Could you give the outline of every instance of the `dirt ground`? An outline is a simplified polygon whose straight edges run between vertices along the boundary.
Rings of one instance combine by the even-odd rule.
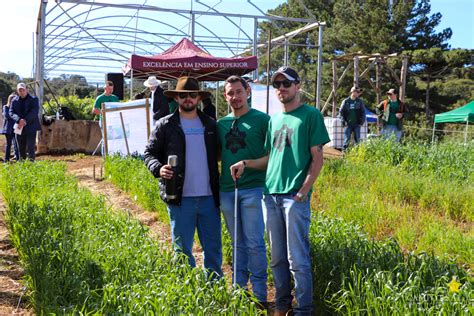
[[[109,182],[100,178],[103,165],[102,158],[97,156],[80,155],[58,156],[43,155],[36,158],[40,160],[56,160],[66,162],[69,172],[77,177],[80,185],[88,188],[95,194],[101,194],[106,197],[107,202],[114,210],[127,212],[139,220],[145,225],[149,226],[152,237],[167,246],[171,246],[171,238],[169,226],[157,220],[156,214],[145,210],[134,203],[132,198]],[[23,296],[24,290],[21,279],[23,275],[23,271],[19,263],[18,254],[10,242],[7,228],[4,221],[5,203],[0,195],[0,315],[30,315],[34,313]],[[342,156],[340,151],[330,148],[325,148],[325,158],[338,158]],[[193,249],[198,265],[202,265],[202,250],[197,244]],[[230,284],[231,278],[231,267],[227,265],[222,268]],[[268,299],[270,303],[274,298],[274,289],[270,287]],[[0,148],[4,149],[4,137],[0,137]],[[2,149],[0,158],[3,162],[4,154]],[[94,175],[94,165],[95,167],[95,178]]]

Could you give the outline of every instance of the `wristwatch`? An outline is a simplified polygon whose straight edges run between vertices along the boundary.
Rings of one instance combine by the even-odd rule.
[[[306,201],[307,197],[308,196],[301,193],[299,191],[296,195],[299,200],[303,202]]]

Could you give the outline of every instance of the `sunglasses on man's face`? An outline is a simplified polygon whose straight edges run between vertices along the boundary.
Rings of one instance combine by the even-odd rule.
[[[272,85],[275,89],[279,89],[282,84],[284,88],[288,88],[296,81],[284,80],[282,81],[273,81]]]
[[[193,99],[197,98],[199,94],[198,93],[198,92],[181,92],[177,94],[179,98],[184,99],[188,97],[188,96]]]

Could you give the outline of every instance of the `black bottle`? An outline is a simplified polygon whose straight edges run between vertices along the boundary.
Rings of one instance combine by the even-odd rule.
[[[173,177],[170,179],[166,179],[165,183],[166,189],[166,197],[168,200],[172,200],[177,198],[177,167],[176,169],[178,159],[177,155],[172,155],[168,156],[168,166],[169,164],[172,168],[173,172]]]

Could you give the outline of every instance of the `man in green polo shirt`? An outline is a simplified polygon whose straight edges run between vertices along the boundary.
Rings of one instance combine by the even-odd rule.
[[[234,181],[230,172],[230,166],[245,159],[256,159],[266,155],[264,147],[266,134],[270,117],[266,114],[255,109],[250,108],[247,102],[249,89],[246,81],[238,76],[231,76],[224,82],[224,96],[231,109],[230,114],[218,120],[217,125],[219,147],[221,152],[222,166],[220,181],[220,194],[221,208],[228,230],[235,246],[234,233]],[[250,169],[238,179],[238,203],[237,232],[237,252],[236,269],[234,276],[237,284],[243,288],[247,288],[249,278],[252,285],[252,290],[262,307],[267,307],[267,262],[264,238],[264,222],[261,202],[265,180],[265,170]]]
[[[392,88],[387,91],[388,99],[381,102],[376,108],[376,112],[379,118],[383,125],[381,133],[384,138],[389,138],[395,136],[396,141],[400,142],[402,136],[403,130],[403,119],[406,112],[406,107],[404,103],[398,97],[396,90]]]
[[[323,146],[330,140],[320,111],[301,102],[299,94],[300,78],[297,72],[289,67],[281,67],[272,75],[272,84],[282,105],[282,111],[271,117],[266,138],[265,147],[270,155],[254,160],[244,160],[231,166],[231,174],[238,178],[251,169],[267,169],[264,193],[264,218],[271,249],[271,265],[276,290],[275,299],[275,315],[285,315],[292,307],[291,279],[293,275],[297,305],[294,309],[294,315],[312,315],[312,280],[309,238],[309,230],[311,218],[310,199],[313,184],[317,178],[323,165]]]

